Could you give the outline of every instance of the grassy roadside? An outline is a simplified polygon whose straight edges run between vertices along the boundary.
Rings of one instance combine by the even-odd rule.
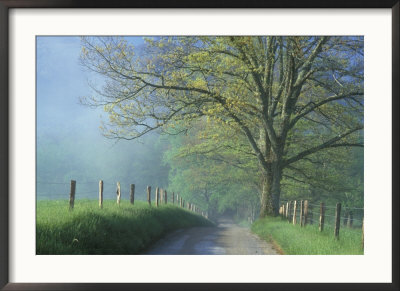
[[[38,255],[45,254],[138,254],[164,235],[169,232],[178,229],[193,226],[207,226],[213,224],[201,216],[172,205],[165,205],[158,207],[149,207],[147,203],[139,201],[133,206],[127,201],[121,201],[121,206],[117,206],[115,201],[104,201],[103,209],[99,209],[97,200],[76,200],[74,211],[68,211],[68,200],[59,200],[55,201],[38,201],[36,217],[36,251]]]
[[[272,218],[268,217],[263,219],[258,220],[252,225],[251,230],[258,235],[262,239],[276,243],[285,254],[292,255],[362,255],[363,251],[361,247],[361,229],[352,229],[344,228],[340,229],[340,239],[336,241],[333,234],[334,232],[332,227],[326,226],[323,232],[319,232],[317,225],[308,225],[302,228],[298,225],[289,224],[287,221],[284,221],[279,217]]]

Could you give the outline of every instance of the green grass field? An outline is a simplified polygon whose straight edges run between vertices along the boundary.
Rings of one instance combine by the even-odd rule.
[[[323,232],[319,232],[318,225],[308,225],[302,228],[298,225],[291,224],[279,217],[273,218],[266,218],[258,220],[252,225],[252,231],[258,235],[263,239],[269,241],[273,241],[280,247],[284,254],[293,255],[362,255],[363,251],[361,245],[361,241],[362,233],[361,229],[351,229],[344,227],[340,229],[339,240],[335,240],[333,227],[326,225]]]
[[[209,226],[213,223],[199,215],[198,215],[173,205],[163,205],[157,208],[148,206],[146,202],[137,201],[133,207],[128,201],[121,201],[119,208],[115,201],[104,201],[103,209],[99,209],[97,200],[76,200],[74,210],[70,212],[68,208],[69,202],[65,200],[49,201],[37,201],[36,234],[36,251],[37,255],[53,254],[138,254],[147,248],[154,242],[167,233],[176,229],[194,226]]]

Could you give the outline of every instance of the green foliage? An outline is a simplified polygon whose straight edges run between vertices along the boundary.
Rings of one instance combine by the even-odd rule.
[[[210,216],[229,210],[235,210],[239,207],[253,209],[249,212],[255,212],[259,207],[259,191],[257,187],[257,167],[255,159],[240,152],[247,144],[241,146],[238,137],[231,132],[220,127],[212,121],[201,120],[192,126],[186,135],[170,137],[170,147],[164,157],[164,161],[170,165],[171,169],[169,173],[169,188],[180,194],[185,199],[192,201],[204,209],[208,210]],[[243,215],[251,215],[247,213]]]
[[[171,169],[169,173],[169,187],[182,194],[184,198],[194,201],[206,209],[219,212],[230,210],[237,212],[244,219],[257,217],[260,203],[260,182],[257,161],[251,153],[251,149],[240,136],[212,121],[200,120],[184,135],[170,137],[170,146],[164,156],[164,161],[170,165]],[[325,151],[318,152],[298,162],[293,166],[285,168],[283,172],[281,200],[309,199],[314,203],[323,202],[333,205],[337,202],[342,202],[342,206],[353,207],[363,207],[363,148],[357,148],[339,149],[333,148]]]
[[[37,201],[36,236],[36,251],[37,255],[47,254],[137,254],[143,251],[153,243],[167,233],[180,228],[195,226],[208,226],[213,224],[203,217],[172,205],[163,205],[157,208],[148,206],[146,202],[135,202],[134,206],[130,205],[128,201],[121,201],[119,208],[114,201],[104,200],[103,209],[99,209],[97,200],[76,200],[74,211],[68,211],[68,200],[58,200],[56,201]]]
[[[252,225],[251,230],[265,240],[270,241],[272,240],[279,245],[285,254],[290,255],[361,255],[364,253],[362,247],[361,239],[362,235],[361,229],[350,229],[344,227],[340,229],[340,233],[339,240],[335,240],[333,227],[329,226],[325,227],[323,232],[319,232],[318,225],[308,225],[302,228],[298,225],[294,225],[287,222],[278,217],[268,217],[257,221]]]
[[[109,118],[102,131],[107,137],[121,139],[135,139],[157,129],[170,134],[186,133],[199,122],[209,122],[214,126],[204,127],[196,142],[186,149],[188,153],[201,154],[211,159],[222,155],[225,163],[234,159],[233,163],[247,169],[249,174],[256,169],[261,188],[261,215],[278,215],[282,177],[290,177],[300,183],[305,180],[297,173],[293,176],[291,172],[309,172],[320,173],[305,162],[321,151],[352,147],[363,145],[359,134],[363,128],[363,80],[363,37],[309,36],[209,36],[191,37],[170,36],[147,38],[144,49],[140,51],[131,46],[127,37],[83,37],[81,59],[83,66],[107,79],[105,83],[95,89],[96,94],[82,99],[83,103],[92,106],[103,106]],[[213,145],[219,154],[207,155]],[[325,184],[325,177],[318,177],[319,185]],[[217,165],[209,164],[210,172]],[[335,181],[333,170],[329,175]],[[248,164],[242,165],[243,160],[249,160]],[[184,174],[195,178],[195,174]],[[223,198],[230,197],[221,193]]]
[[[346,149],[331,149],[317,153],[304,160],[300,161],[294,166],[289,167],[285,169],[282,181],[282,200],[308,199],[314,202],[324,202],[328,204],[334,204],[337,202],[341,202],[343,206],[352,207],[363,207],[364,202],[363,173],[364,171],[363,148],[350,148]]]

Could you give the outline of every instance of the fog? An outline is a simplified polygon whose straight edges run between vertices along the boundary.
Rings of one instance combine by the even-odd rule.
[[[37,37],[37,94],[36,98],[37,134],[37,155],[36,159],[37,199],[69,199],[70,180],[76,180],[76,198],[97,198],[99,180],[104,180],[104,199],[115,199],[116,185],[117,181],[121,182],[122,199],[129,199],[130,184],[136,184],[136,199],[145,199],[146,185],[164,187],[167,185],[168,167],[162,164],[162,154],[166,144],[165,139],[156,134],[150,135],[140,140],[130,141],[117,141],[104,138],[99,129],[101,118],[102,108],[94,109],[79,104],[79,97],[92,94],[88,81],[96,78],[79,65],[80,41],[79,37]]]
[[[260,184],[256,160],[237,161],[239,167],[229,160],[234,155],[241,157],[236,151],[226,152],[227,161],[219,158],[217,154],[209,159],[195,155],[188,157],[186,161],[170,161],[172,156],[181,145],[197,144],[195,128],[185,141],[174,140],[174,136],[163,136],[156,133],[147,134],[138,140],[109,140],[101,134],[100,127],[103,113],[105,122],[108,116],[101,108],[92,108],[79,103],[80,97],[97,95],[89,85],[89,81],[100,86],[103,81],[98,75],[85,69],[80,63],[81,41],[79,37],[37,37],[37,92],[36,96],[37,136],[36,174],[37,178],[37,199],[69,199],[70,181],[76,180],[76,199],[84,198],[97,199],[99,179],[104,181],[104,199],[116,199],[116,183],[121,182],[122,199],[129,199],[130,184],[135,184],[135,198],[141,200],[145,200],[147,186],[152,186],[152,198],[156,187],[161,187],[178,193],[187,202],[194,203],[209,213],[222,213],[255,219],[260,208]],[[318,202],[330,199],[331,204],[341,201],[353,206],[361,207],[363,203],[363,148],[337,153],[329,159],[322,154],[316,157],[312,165],[303,162],[300,173],[295,171],[282,179],[281,203],[296,199],[313,199]],[[130,37],[125,40],[137,48],[144,44],[141,38]],[[164,153],[169,149],[169,165],[163,162]],[[324,160],[324,172],[319,168],[320,160]],[[135,50],[136,57],[142,53]],[[344,167],[342,161],[349,161]],[[330,164],[325,168],[325,161]]]

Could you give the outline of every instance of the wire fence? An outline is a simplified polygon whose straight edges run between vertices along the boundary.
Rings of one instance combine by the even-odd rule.
[[[351,225],[351,228],[361,228],[362,226],[364,215],[364,208],[359,207],[355,207],[343,206],[340,212],[340,222],[342,226],[346,226]],[[310,224],[319,223],[319,219],[321,210],[321,204],[312,203],[308,202],[308,218]],[[329,205],[324,204],[324,208],[325,224],[334,226],[336,219],[336,213],[337,206]],[[305,200],[297,200],[298,207],[296,209],[296,220],[300,221],[301,210],[299,206],[301,201],[307,201]],[[285,205],[289,202],[293,203],[295,201],[283,200],[281,204]],[[291,215],[293,216],[293,212]]]
[[[37,200],[52,200],[69,199],[70,191],[70,182],[53,182],[37,181],[37,187],[36,185],[37,193]],[[97,199],[99,194],[99,181],[91,180],[87,180],[82,182],[78,182],[76,185],[76,192],[75,194],[78,199]],[[116,198],[117,186],[117,182],[111,183],[103,183],[103,191],[104,199],[110,200]],[[127,183],[121,183],[122,193],[122,199],[129,199],[129,191],[130,185]],[[141,189],[137,189],[135,199],[141,201],[146,201],[146,188]]]
[[[77,183],[74,179],[69,182],[63,182],[53,181],[49,182],[41,181],[37,181],[36,188],[37,200],[69,200],[69,205],[70,209],[74,209],[75,198],[82,199],[99,199],[99,205],[102,209],[103,199],[116,199],[118,204],[119,204],[122,198],[129,200],[132,205],[136,201],[146,201],[151,207],[152,203],[156,206],[163,204],[172,203],[208,218],[208,212],[201,209],[195,204],[185,200],[177,193],[169,192],[165,189],[157,187],[153,188],[153,193],[151,185],[140,191],[136,191],[134,184],[123,183],[118,182],[112,183],[106,183],[102,180],[95,181],[93,180],[87,180]]]
[[[315,204],[317,203],[311,203],[307,200],[296,200],[292,201],[281,201],[281,205],[279,212],[282,218],[288,220],[289,223],[298,224],[303,227],[309,224],[314,224],[318,225],[320,231],[322,232],[326,226],[334,228],[334,234],[335,238],[339,239],[340,228],[344,227],[350,230],[359,231],[360,227],[362,230],[362,247],[364,247],[364,208],[358,207],[341,207],[341,203],[337,203],[336,206],[330,205],[325,205],[325,203]]]

